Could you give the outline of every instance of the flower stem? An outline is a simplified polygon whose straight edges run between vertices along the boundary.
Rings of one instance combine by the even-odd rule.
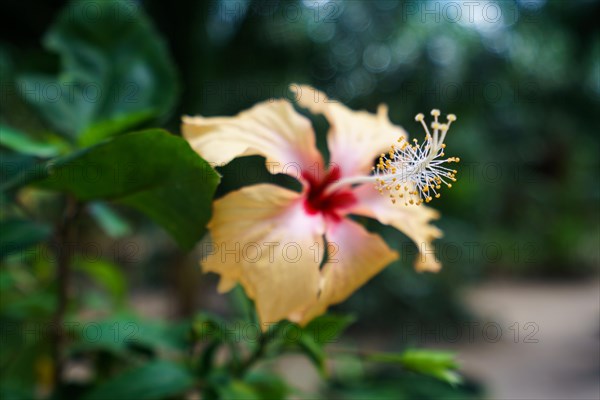
[[[263,333],[260,337],[259,341],[258,346],[254,352],[244,361],[240,364],[236,371],[236,375],[241,377],[258,361],[262,358],[265,353],[268,344],[272,336],[267,333]]]

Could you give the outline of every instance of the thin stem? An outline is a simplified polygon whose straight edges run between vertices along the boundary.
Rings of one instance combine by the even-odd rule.
[[[382,358],[389,356],[385,353],[379,352],[377,351],[356,349],[352,348],[336,347],[329,347],[327,351],[331,355],[342,354],[347,355],[349,354],[354,355],[361,359],[365,361],[374,362],[380,362]]]
[[[52,350],[54,361],[54,384],[56,390],[61,386],[64,367],[63,353],[66,339],[64,332],[64,320],[69,298],[71,252],[69,246],[71,240],[75,237],[74,222],[78,215],[80,206],[73,197],[67,196],[63,219],[55,226],[54,245],[57,258],[57,270],[56,274],[58,287],[57,292],[57,307],[53,317],[53,335]]]
[[[270,340],[273,335],[272,335],[267,332],[262,334],[259,340],[258,346],[256,350],[237,368],[236,373],[237,376],[243,376],[255,363],[261,359],[265,352],[268,344]]]

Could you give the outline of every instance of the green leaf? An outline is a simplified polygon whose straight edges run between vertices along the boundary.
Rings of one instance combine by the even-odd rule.
[[[29,293],[25,296],[21,296],[8,299],[5,296],[0,307],[3,314],[14,318],[31,319],[39,318],[40,320],[51,316],[56,309],[56,294],[49,288]]]
[[[194,335],[196,340],[204,341],[208,340],[227,341],[231,338],[237,336],[236,334],[232,334],[232,329],[226,325],[225,321],[216,316],[206,312],[203,312],[196,316],[192,325]]]
[[[311,336],[307,335],[302,335],[298,341],[298,345],[301,350],[315,365],[320,373],[325,376],[327,373],[325,363],[326,359],[326,355],[324,350],[321,344],[315,341]]]
[[[210,388],[216,392],[217,398],[225,400],[259,400],[264,399],[255,390],[251,385],[241,380],[235,379],[231,379],[227,376],[211,376],[209,380]]]
[[[121,238],[131,234],[131,226],[107,204],[103,202],[98,201],[88,204],[88,211],[107,235],[113,238]]]
[[[246,294],[243,288],[238,284],[229,293],[232,301],[233,307],[237,312],[242,317],[244,321],[254,324],[258,324],[258,320],[253,302],[249,298]]]
[[[185,248],[191,248],[202,236],[210,215],[211,200],[220,178],[209,164],[197,155],[186,141],[163,130],[155,129],[122,135],[94,146],[48,162],[42,168],[36,167],[27,178],[7,183],[5,189],[36,180],[41,187],[52,190],[67,191],[83,201],[102,199],[128,205],[144,213],[164,227]]]
[[[402,360],[405,366],[409,366],[415,370],[419,369],[424,370],[434,367],[436,368],[455,369],[459,366],[455,358],[455,353],[444,351],[421,349],[410,349],[402,352]]]
[[[317,368],[320,373],[325,376],[327,373],[325,366],[326,354],[323,347],[323,343],[315,340],[314,332],[307,331],[294,323],[284,320],[275,325],[271,325],[268,331],[263,334],[273,339],[273,347],[278,348],[280,352],[289,351],[293,351],[300,352],[309,358]]]
[[[315,342],[321,344],[338,342],[337,341],[339,337],[347,327],[355,321],[354,317],[350,315],[340,315],[326,314],[313,319],[304,329],[304,334],[311,336]]]
[[[244,381],[252,387],[253,387],[255,392],[259,394],[261,399],[268,399],[272,400],[285,399],[290,390],[287,384],[278,376],[272,373],[264,372],[251,372],[245,377]]]
[[[17,188],[21,182],[24,182],[23,177],[27,174],[32,174],[36,170],[35,166],[39,163],[36,157],[3,149],[0,148],[0,172],[0,191],[5,191],[5,189],[9,184]]]
[[[100,385],[94,389],[83,398],[86,400],[125,399],[124,400],[136,399],[140,400],[161,399],[181,394],[193,387],[194,381],[189,371],[178,365],[167,361],[156,361],[126,372]]]
[[[0,398],[4,400],[28,400],[34,397],[33,389],[28,390],[30,391],[20,388],[14,388],[10,387],[3,382],[0,387]]]
[[[6,256],[28,248],[33,245],[47,239],[51,233],[51,229],[49,226],[26,220],[8,220],[0,222],[0,259]]]
[[[46,158],[59,155],[61,150],[56,144],[36,141],[25,134],[9,127],[5,125],[0,125],[0,145],[4,146],[19,153],[29,155]]]
[[[455,359],[455,353],[451,352],[440,351],[421,349],[410,349],[400,353],[374,353],[367,356],[370,361],[397,364],[402,365],[405,369],[422,374],[432,376],[453,385],[463,382],[460,376],[455,370],[460,366]]]
[[[44,38],[43,44],[48,50],[58,53],[62,62],[62,69],[57,76],[34,75],[22,76],[18,81],[27,100],[38,108],[47,121],[57,130],[71,137],[80,135],[96,122],[124,118],[129,113],[156,113],[164,118],[174,106],[177,92],[176,73],[165,43],[151,24],[138,3],[122,1],[72,1],[60,14]],[[102,130],[101,134],[87,132],[85,144],[103,138],[108,131]]]
[[[79,258],[72,262],[74,269],[84,272],[94,281],[104,287],[111,294],[111,298],[116,300],[119,305],[124,303],[126,291],[126,279],[119,266],[105,260],[88,260],[84,258]]]
[[[82,133],[78,141],[80,146],[84,147],[92,145],[106,138],[129,131],[133,130],[156,116],[157,112],[150,110],[143,110],[145,111],[134,112],[114,118],[98,122],[93,124]]]
[[[80,319],[72,322],[82,328],[77,330],[78,336],[71,348],[73,352],[83,352],[99,350],[103,350],[122,355],[131,355],[132,349],[144,349],[150,352],[170,352],[179,351],[187,348],[188,344],[186,335],[189,331],[189,325],[181,324],[168,324],[163,321],[142,319],[137,316],[126,313],[121,313],[105,320],[86,323],[81,324]]]

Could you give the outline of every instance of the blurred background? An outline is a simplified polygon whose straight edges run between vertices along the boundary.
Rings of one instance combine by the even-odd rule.
[[[419,139],[423,134],[413,115],[435,108],[459,116],[447,138],[448,154],[461,157],[458,183],[432,206],[443,213],[437,224],[446,234],[435,246],[444,266],[439,274],[416,274],[411,267],[417,249],[401,233],[365,219],[368,229],[381,233],[403,256],[335,310],[355,314],[356,320],[343,340],[370,349],[396,349],[413,344],[457,351],[467,380],[459,392],[416,379],[398,378],[384,369],[373,378],[329,389],[339,398],[405,398],[599,399],[600,351],[600,181],[600,112],[600,2],[591,0],[419,1],[385,0],[342,0],[266,1],[236,0],[167,2],[150,0],[127,3],[147,16],[157,34],[144,40],[164,43],[173,72],[154,84],[168,97],[172,95],[174,110],[160,119],[161,126],[178,135],[180,115],[232,115],[270,97],[292,97],[286,87],[291,83],[311,84],[353,108],[374,111],[379,103],[389,104],[391,120]],[[216,277],[199,272],[199,251],[183,252],[163,230],[137,212],[116,206],[111,235],[92,224],[83,223],[82,238],[110,250],[107,264],[115,265],[127,287],[119,290],[140,316],[176,321],[207,308],[223,315],[231,314],[230,297],[216,294]],[[57,73],[62,59],[43,48],[42,38],[68,1],[3,1],[2,12],[12,23],[0,25],[3,80],[29,73]],[[18,94],[3,83],[1,123],[35,135],[46,135],[51,129]],[[269,175],[259,157],[248,157],[220,169],[223,179],[217,195],[261,180],[291,186],[287,178]],[[307,393],[319,389],[320,379],[305,360],[290,357],[277,367]],[[115,309],[110,294],[79,276],[82,305],[91,309]],[[21,270],[14,279],[29,285],[49,279],[40,260],[34,270]],[[48,215],[53,213],[51,196],[35,193],[35,204]],[[323,118],[312,117],[323,152],[327,125]],[[344,370],[349,377],[359,377],[363,372],[349,360]]]

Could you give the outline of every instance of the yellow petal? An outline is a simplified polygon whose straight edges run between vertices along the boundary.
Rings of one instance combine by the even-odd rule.
[[[324,115],[330,124],[330,128],[327,139],[331,163],[340,167],[343,177],[369,174],[375,158],[383,152],[389,151],[391,145],[396,143],[400,136],[406,137],[406,133],[402,128],[391,123],[387,114],[387,106],[381,104],[376,115],[365,111],[353,111],[338,101],[330,99],[323,93],[309,86],[299,85],[293,85],[289,88],[296,93],[296,98],[300,106],[308,108],[311,112]]]
[[[360,225],[348,219],[344,219],[328,229],[326,235],[329,257],[322,269],[321,291],[318,301],[305,311],[301,324],[307,323],[315,317],[325,312],[328,306],[342,302],[390,263],[397,259],[398,255],[395,251],[391,250],[380,236],[368,232]]]
[[[305,211],[301,194],[274,185],[262,184],[247,187],[229,194],[214,202],[213,218],[209,224],[213,247],[204,253],[210,253],[202,262],[205,272],[214,272],[221,275],[220,290],[228,290],[237,282],[241,283],[249,297],[254,300],[262,327],[298,313],[316,300],[319,286],[319,268],[323,255],[318,250],[323,248],[324,221],[321,215],[309,215]]]
[[[286,173],[299,179],[302,172],[322,167],[322,157],[316,148],[314,131],[309,120],[295,111],[292,105],[287,100],[271,100],[259,104],[233,117],[183,117],[182,133],[193,149],[209,162],[221,166],[240,156],[259,155],[266,157],[267,168],[272,173]]]
[[[417,246],[420,252],[417,258],[415,267],[417,271],[438,272],[442,266],[434,253],[432,241],[442,236],[442,232],[436,227],[430,224],[430,221],[439,218],[439,213],[435,210],[422,205],[413,205],[405,206],[401,204],[393,204],[387,197],[383,196],[370,184],[364,184],[352,191],[359,201],[354,208],[350,210],[351,214],[361,215],[373,218],[384,224],[392,226],[401,231],[411,239]]]

